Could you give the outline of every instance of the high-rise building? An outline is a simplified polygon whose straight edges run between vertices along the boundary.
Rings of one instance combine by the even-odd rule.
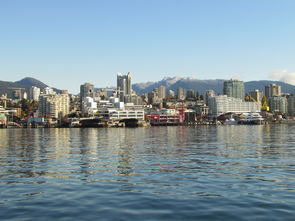
[[[227,97],[232,97],[239,98],[243,100],[244,100],[245,94],[244,84],[243,81],[235,80],[231,79],[231,80],[224,81],[223,94],[229,96]]]
[[[249,95],[252,96],[250,97],[254,99],[259,103],[261,103],[263,96],[263,92],[258,90],[257,88],[256,90],[249,92]]]
[[[94,85],[93,85],[89,83],[84,83],[84,84],[80,86],[80,97],[82,102],[82,99],[86,97],[90,97],[93,98],[94,90]]]
[[[177,99],[180,100],[185,100],[186,98],[186,92],[184,88],[178,88],[177,91]]]
[[[273,97],[269,97],[268,101],[271,113],[272,112],[281,112],[282,114],[287,113],[287,98],[285,97],[275,96],[271,96]]]
[[[53,94],[45,95],[47,94],[43,94],[39,96],[39,101],[38,112],[41,116],[49,118],[53,118],[57,119],[66,115],[69,114],[69,110],[70,100],[68,94]]]
[[[38,101],[39,100],[40,92],[40,88],[33,86],[30,88],[29,95],[30,100]]]
[[[131,74],[129,71],[127,75],[123,75],[122,73],[118,73],[117,76],[117,90],[118,96],[120,99],[120,101],[124,101],[124,97],[127,96],[131,96],[132,94]]]
[[[295,95],[292,95],[288,97],[287,100],[287,110],[288,116],[292,116],[295,117]]]
[[[186,93],[186,98],[189,99],[196,99],[196,91],[189,89],[191,90],[187,90]]]
[[[159,98],[163,98],[162,99],[166,98],[166,87],[162,85],[160,86],[159,86],[158,90]]]
[[[204,96],[204,104],[206,104],[208,106],[209,103],[208,102],[210,97],[212,97],[216,96],[216,94],[214,90],[208,90],[204,93],[203,98]]]
[[[265,94],[266,98],[269,98],[275,96],[281,96],[281,86],[276,84],[271,84],[266,86],[265,87]]]

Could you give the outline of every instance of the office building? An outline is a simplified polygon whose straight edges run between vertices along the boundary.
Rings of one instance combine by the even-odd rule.
[[[243,81],[235,80],[231,79],[231,80],[224,81],[223,94],[228,96],[229,97],[240,98],[238,99],[244,100],[245,94],[244,84]]]

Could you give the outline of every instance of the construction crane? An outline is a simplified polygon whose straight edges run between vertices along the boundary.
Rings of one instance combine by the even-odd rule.
[[[261,110],[262,111],[269,111],[269,107],[267,103],[267,100],[264,95],[263,99],[262,104],[262,105],[255,99],[251,96],[250,95],[246,96],[255,103]]]

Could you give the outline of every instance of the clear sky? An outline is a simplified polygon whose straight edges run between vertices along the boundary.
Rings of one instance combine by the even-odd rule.
[[[295,0],[78,0],[0,0],[0,80],[16,81],[27,76],[36,78],[51,86],[75,92],[79,92],[79,85],[87,81],[98,87],[112,86],[116,85],[116,75],[119,71],[123,73],[132,72],[133,82],[157,81],[167,76],[174,76],[193,77],[199,79],[227,79],[233,77],[237,77],[244,81],[266,79],[279,79],[292,82],[295,78]]]

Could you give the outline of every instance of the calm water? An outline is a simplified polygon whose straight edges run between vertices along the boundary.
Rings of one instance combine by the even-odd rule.
[[[7,220],[295,220],[295,126],[285,125],[273,125],[271,126],[251,126],[171,127],[160,127],[129,129],[122,128],[102,129],[0,129],[0,220]]]

